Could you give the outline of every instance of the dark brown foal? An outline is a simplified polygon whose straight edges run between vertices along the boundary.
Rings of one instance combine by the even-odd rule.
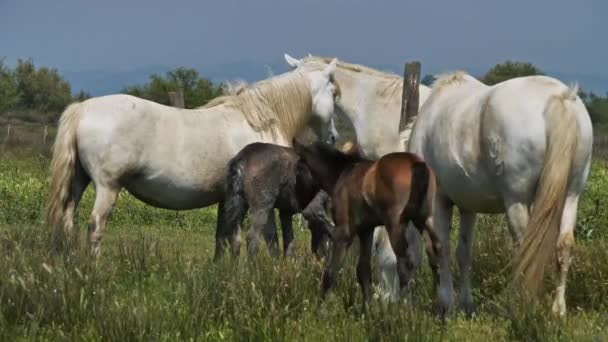
[[[295,150],[317,179],[322,189],[331,195],[335,226],[333,236],[333,250],[322,280],[322,294],[324,299],[329,289],[333,287],[339,270],[342,266],[346,252],[354,237],[358,235],[361,246],[357,274],[362,290],[364,302],[370,299],[371,271],[371,257],[374,227],[382,225],[386,226],[391,244],[398,259],[398,270],[401,288],[406,285],[406,276],[408,264],[405,228],[410,220],[422,232],[426,231],[430,239],[427,250],[437,286],[443,281],[449,279],[445,275],[449,270],[445,264],[439,239],[433,227],[433,203],[436,186],[434,174],[421,158],[411,153],[390,153],[375,161],[367,160],[356,154],[346,154],[320,143],[305,147],[294,141]]]
[[[283,233],[283,250],[286,256],[292,253],[294,236],[292,225],[292,216],[301,211],[308,222],[311,233],[311,248],[318,257],[324,256],[324,245],[334,225],[323,217],[327,198],[319,194],[320,188],[305,164],[300,159],[293,149],[266,143],[252,143],[243,148],[230,162],[227,174],[223,206],[218,209],[222,221],[216,233],[216,260],[220,257],[226,244],[230,243],[233,255],[238,255],[240,248],[240,228],[247,212],[251,211],[252,225],[247,236],[247,248],[250,255],[256,254],[261,235],[268,242],[278,238],[275,224],[270,225],[273,229],[266,229],[270,220],[274,220],[274,208],[278,209]]]

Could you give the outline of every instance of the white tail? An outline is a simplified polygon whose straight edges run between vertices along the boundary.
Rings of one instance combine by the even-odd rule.
[[[62,229],[71,223],[73,218],[65,217],[66,209],[71,199],[71,189],[75,177],[78,160],[76,133],[76,129],[79,122],[81,110],[81,103],[75,103],[68,106],[61,116],[56,138],[53,147],[53,153],[51,165],[51,175],[48,202],[47,211],[47,222],[48,226],[54,229]]]
[[[524,289],[531,294],[539,295],[541,289],[546,265],[555,259],[556,246],[565,199],[571,175],[571,170],[578,142],[579,130],[576,114],[571,111],[571,102],[577,99],[577,87],[575,86],[561,94],[550,99],[545,110],[547,133],[547,142],[544,162],[528,224],[522,243],[515,257],[514,264],[515,280],[520,282]]]

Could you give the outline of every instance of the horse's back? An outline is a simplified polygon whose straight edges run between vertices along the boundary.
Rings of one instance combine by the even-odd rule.
[[[547,146],[548,127],[547,115],[556,115],[548,112],[551,101],[562,101],[566,106],[565,112],[557,115],[575,115],[578,126],[570,129],[578,129],[578,144],[573,163],[573,175],[582,174],[591,157],[592,133],[591,121],[584,105],[575,92],[577,88],[567,86],[557,79],[545,76],[529,76],[512,79],[495,85],[489,95],[483,119],[482,132],[482,142],[489,160],[494,155],[493,164],[497,176],[502,176],[503,186],[509,186],[509,191],[524,193],[530,199],[534,194],[534,187],[540,175]]]
[[[132,96],[119,94],[92,98],[82,103],[77,133],[77,144],[80,163],[94,182],[120,184],[139,199],[154,206],[173,209],[191,209],[210,205],[221,199],[221,190],[228,161],[233,156],[247,143],[256,140],[258,135],[250,128],[242,117],[219,107],[197,110],[180,109],[166,106]]]

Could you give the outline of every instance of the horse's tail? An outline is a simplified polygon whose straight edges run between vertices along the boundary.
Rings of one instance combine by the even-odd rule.
[[[545,267],[554,256],[565,199],[577,146],[579,128],[576,114],[571,108],[572,102],[577,99],[577,86],[568,89],[562,93],[549,99],[544,112],[546,122],[547,138],[545,156],[528,224],[520,247],[514,259],[514,279],[529,293],[537,296],[540,292],[544,275]]]
[[[426,163],[421,161],[415,161],[412,167],[412,179],[409,199],[404,211],[405,214],[409,216],[414,216],[420,211],[423,206],[427,196],[430,178],[430,171]]]
[[[232,159],[228,165],[228,172],[226,176],[226,181],[224,185],[224,203],[220,210],[222,211],[218,216],[218,230],[216,233],[216,249],[215,260],[220,257],[225,246],[224,245],[230,237],[236,234],[235,230],[246,215],[248,206],[246,202],[243,181],[245,161],[237,156],[236,158]]]
[[[82,103],[73,103],[67,107],[61,116],[57,133],[53,147],[51,166],[50,165],[51,173],[49,193],[47,209],[47,225],[55,230],[70,225],[73,219],[72,217],[66,217],[66,210],[68,205],[72,198],[71,191],[79,161],[77,149],[77,143],[76,132],[82,111]]]

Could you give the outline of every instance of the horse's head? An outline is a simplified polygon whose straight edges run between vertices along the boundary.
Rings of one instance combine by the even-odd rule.
[[[302,73],[306,78],[309,84],[312,97],[312,115],[309,125],[315,132],[322,141],[330,142],[337,138],[337,133],[333,122],[334,106],[337,94],[338,96],[337,88],[333,80],[334,73],[336,69],[337,60],[335,59],[322,69],[301,68],[293,67]],[[284,56],[288,59],[288,54]]]
[[[354,154],[346,154],[320,141],[316,142],[309,146],[305,146],[301,144],[294,138],[292,144],[296,153],[299,155],[301,162],[305,163],[313,175],[321,185],[322,189],[328,193],[332,193],[340,174],[348,167],[358,162],[365,160],[358,153]]]

